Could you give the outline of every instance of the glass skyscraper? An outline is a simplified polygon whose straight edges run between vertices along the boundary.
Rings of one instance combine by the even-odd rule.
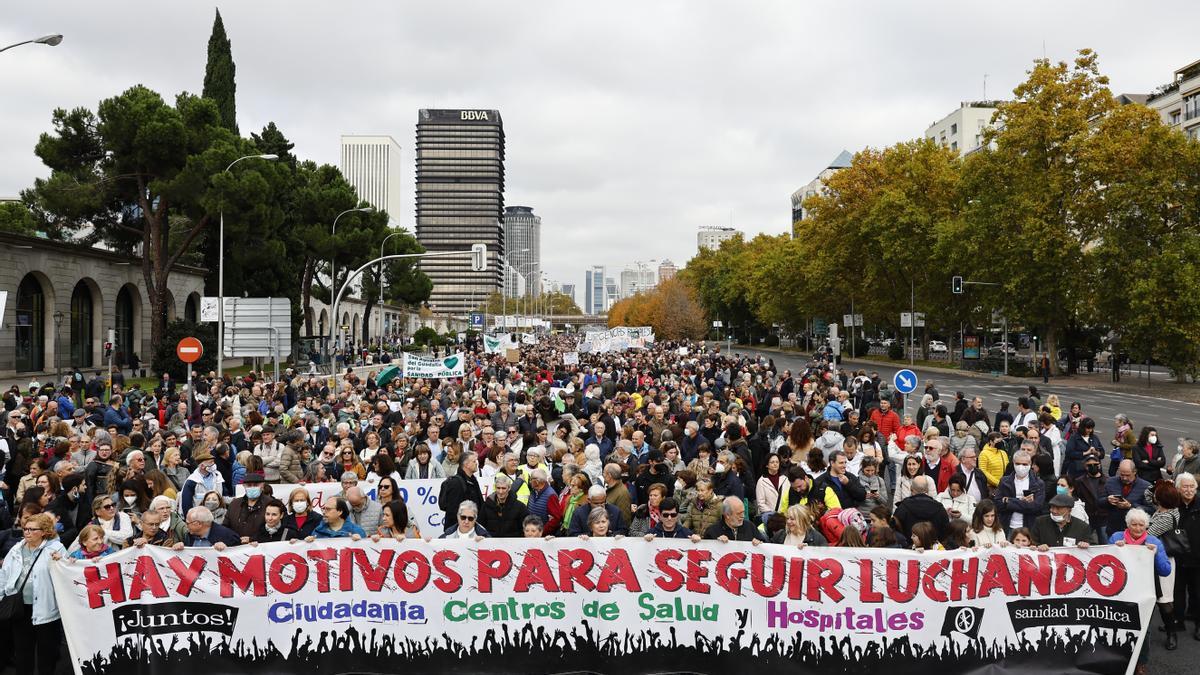
[[[606,300],[607,290],[605,282],[605,266],[595,266],[585,271],[585,279],[584,302],[583,310],[586,315],[598,315],[606,313]]]
[[[478,109],[421,109],[416,134],[416,232],[418,240],[428,252],[465,250],[475,243],[486,243],[489,252],[487,270],[473,273],[469,256],[424,258],[420,267],[434,284],[429,303],[440,313],[466,313],[483,303],[490,294],[500,290],[503,277],[501,257],[504,253],[503,204],[505,141],[502,122],[498,111]]]
[[[507,263],[526,280],[526,293],[536,297],[540,295],[541,289],[540,235],[541,225],[541,218],[533,214],[533,208],[525,206],[509,206],[504,209],[504,248],[507,253]],[[510,283],[508,293],[513,294],[515,290]]]

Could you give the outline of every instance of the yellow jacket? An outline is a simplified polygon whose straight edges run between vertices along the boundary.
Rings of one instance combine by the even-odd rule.
[[[1008,456],[1006,452],[989,444],[985,444],[978,457],[978,468],[985,474],[989,487],[996,488],[1006,469],[1009,462]]]

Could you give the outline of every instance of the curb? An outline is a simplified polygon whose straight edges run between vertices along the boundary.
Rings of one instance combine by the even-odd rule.
[[[1049,385],[1042,385],[1037,381],[1041,378],[1022,378],[1014,376],[995,375],[977,372],[920,365],[908,366],[915,371],[947,375],[954,375],[978,379],[1024,385],[1035,384],[1040,388],[1057,386],[1089,387],[1111,393],[1146,397],[1158,400],[1171,401],[1193,405],[1200,405],[1194,400],[1177,396],[1162,396],[1163,390],[1153,391],[1129,391],[1123,388],[1110,388],[1103,382],[1094,382],[1061,377],[1052,377]],[[782,355],[805,356],[805,352],[783,350],[778,348],[743,345],[736,346],[744,351],[757,351],[777,353]],[[843,358],[842,363],[865,367],[892,366],[904,366],[902,363],[883,362],[857,359]]]
[[[867,367],[877,367],[881,366],[896,367],[905,367],[914,371],[925,372],[947,375],[954,375],[984,380],[999,381],[1015,384],[1028,384],[1041,378],[1036,377],[1032,378],[1024,378],[1008,375],[995,375],[980,372],[923,365],[915,365],[909,366],[900,362],[885,362],[842,357],[842,364],[850,364]],[[742,345],[737,346],[743,349],[772,352],[784,355],[791,355],[804,356],[804,351],[790,351],[777,348]],[[1052,381],[1064,382],[1069,385],[1074,381],[1065,379],[1061,376],[1052,378]],[[1085,385],[1094,383],[1083,382],[1075,386]]]

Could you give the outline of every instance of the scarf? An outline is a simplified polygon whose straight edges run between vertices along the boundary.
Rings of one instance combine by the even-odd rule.
[[[1126,530],[1124,533],[1124,539],[1126,544],[1135,545],[1144,545],[1148,537],[1148,530],[1143,532],[1140,538],[1134,538],[1130,531]]]
[[[562,522],[569,527],[573,514],[577,507],[586,497],[586,493],[585,492],[569,498],[567,503]]]
[[[1117,428],[1114,440],[1114,443],[1119,444],[1124,436],[1125,432],[1129,431],[1131,429],[1131,425],[1127,424],[1124,424]]]
[[[82,549],[81,552],[84,559],[94,559],[98,558],[102,556],[109,551],[106,545],[105,548],[99,551],[93,552],[87,551],[86,549]]]

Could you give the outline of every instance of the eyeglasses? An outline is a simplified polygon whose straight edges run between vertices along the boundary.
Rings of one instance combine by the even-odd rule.
[[[672,512],[668,513],[664,512],[660,514],[662,518],[674,518],[679,516],[678,512]]]
[[[476,516],[469,516],[461,515],[457,518],[461,521],[466,522],[472,522],[476,520]]]
[[[43,528],[33,527],[24,527],[22,532],[29,533],[40,532],[44,532]]]

